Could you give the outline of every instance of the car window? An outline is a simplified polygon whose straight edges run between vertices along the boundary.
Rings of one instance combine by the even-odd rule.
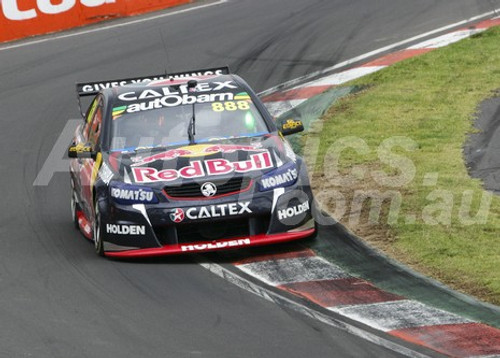
[[[90,131],[92,121],[99,103],[99,96],[96,96],[92,101],[89,107],[85,116],[85,123],[82,129],[82,135],[86,142],[89,142],[89,129]]]
[[[122,110],[113,113],[121,113],[113,117],[112,126],[112,139],[111,150],[130,149],[139,147],[162,146],[185,144],[189,142],[188,130],[194,114],[195,119],[194,128],[196,144],[213,140],[220,139],[261,135],[269,132],[266,123],[253,103],[249,101],[224,101],[220,102],[205,103],[193,105],[183,105],[172,107],[140,111],[132,113],[127,113]]]
[[[88,124],[89,128],[88,129],[88,140],[91,144],[94,149],[99,142],[102,126],[102,101],[99,101],[94,111],[93,116]]]

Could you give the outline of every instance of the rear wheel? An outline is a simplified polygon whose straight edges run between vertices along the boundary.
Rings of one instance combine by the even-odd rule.
[[[101,217],[98,203],[96,203],[95,206],[95,215],[93,223],[93,232],[95,249],[96,253],[100,256],[104,256],[104,250],[102,238],[101,223]]]

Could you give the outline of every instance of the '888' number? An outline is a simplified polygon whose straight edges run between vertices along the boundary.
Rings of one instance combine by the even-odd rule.
[[[250,108],[249,102],[245,101],[228,101],[224,102],[216,102],[212,103],[212,107],[213,111],[218,112],[228,111],[245,110],[249,110]]]

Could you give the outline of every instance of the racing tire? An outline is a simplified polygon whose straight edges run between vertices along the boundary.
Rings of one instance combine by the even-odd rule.
[[[101,217],[98,204],[96,201],[95,208],[95,214],[93,224],[93,231],[94,243],[95,251],[97,255],[102,257],[105,256],[104,251],[104,247],[102,239]]]
[[[70,199],[71,213],[72,221],[76,229],[79,229],[78,215],[77,214],[81,209],[77,200],[76,199],[76,194],[74,190],[74,184],[72,179],[71,181],[71,201]]]

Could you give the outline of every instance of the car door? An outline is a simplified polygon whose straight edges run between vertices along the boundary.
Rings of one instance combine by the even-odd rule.
[[[86,145],[90,145],[93,151],[98,152],[96,159],[90,158],[82,158],[81,161],[80,178],[82,199],[84,203],[84,210],[88,218],[93,214],[93,187],[101,161],[100,146],[100,137],[102,128],[103,114],[103,102],[101,96],[97,96],[91,106],[87,115],[87,120],[82,133],[83,139]]]

